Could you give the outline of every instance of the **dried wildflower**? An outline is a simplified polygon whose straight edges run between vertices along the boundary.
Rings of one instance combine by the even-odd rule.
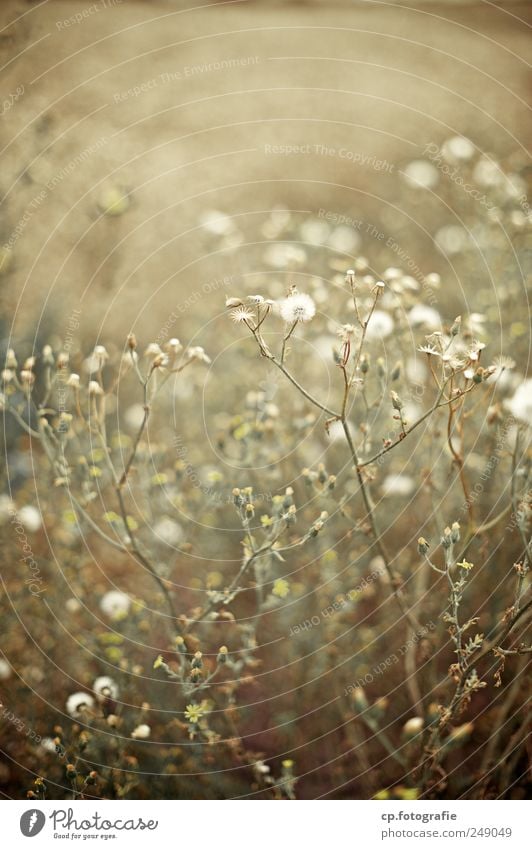
[[[241,306],[243,306],[243,302],[240,298],[232,297],[226,297],[225,304],[225,308],[232,309]]]
[[[132,731],[130,736],[134,739],[139,739],[143,740],[149,738],[151,734],[151,729],[149,725],[144,723],[140,724]]]
[[[5,364],[6,368],[12,369],[16,369],[18,364],[17,361],[14,350],[9,348],[6,353],[6,359]]]
[[[281,317],[286,323],[303,322],[309,322],[315,316],[316,308],[314,301],[309,295],[302,293],[298,293],[290,295],[279,303],[279,309]]]
[[[158,356],[162,354],[162,350],[158,344],[153,342],[148,344],[148,345],[144,352],[144,356]]]
[[[101,700],[108,698],[116,699],[118,696],[119,690],[115,680],[108,676],[100,676],[94,682],[92,688],[98,699]]]
[[[500,355],[494,359],[493,365],[502,372],[502,371],[507,370],[511,370],[515,368],[516,364],[514,360],[510,356]]]
[[[35,376],[32,371],[27,369],[23,369],[20,373],[20,378],[22,383],[31,386],[35,380]]]
[[[183,348],[183,346],[180,341],[180,340],[174,337],[170,339],[167,346],[170,353],[174,355],[178,354]]]
[[[451,326],[450,333],[452,337],[456,336],[460,333],[461,327],[461,320],[462,322],[461,316],[457,316],[454,321],[453,325]]]
[[[71,387],[76,389],[79,388],[80,384],[80,377],[79,375],[75,373],[71,373],[67,381],[67,385]]]
[[[66,703],[66,710],[73,718],[79,718],[85,711],[89,711],[93,709],[95,703],[93,698],[90,694],[83,692],[76,692],[69,696]]]
[[[345,281],[348,285],[353,286],[356,284],[356,275],[355,270],[349,268],[346,272],[345,277]]]
[[[191,360],[197,360],[204,363],[209,364],[211,363],[211,359],[206,353],[203,347],[198,346],[194,346],[187,349],[187,357]]]
[[[428,552],[430,548],[430,544],[428,542],[424,537],[420,537],[418,540],[418,550],[419,554],[424,555]]]
[[[452,544],[452,534],[451,529],[447,526],[444,530],[443,534],[441,538],[441,545],[445,548],[449,548]]]
[[[402,410],[404,405],[401,399],[397,393],[393,389],[390,393],[393,408],[398,411]]]
[[[253,768],[257,774],[261,776],[270,774],[270,767],[261,760],[259,760],[253,764]]]
[[[0,657],[0,681],[6,680],[12,676],[12,670],[10,665],[7,661]]]
[[[227,661],[228,649],[226,645],[220,647],[218,652],[217,659],[217,663],[221,664],[225,664]]]
[[[253,315],[252,311],[244,306],[241,306],[231,311],[231,316],[232,320],[236,323],[240,323],[244,322],[247,323],[253,320]]]
[[[532,421],[532,377],[520,384],[512,398],[506,401],[505,405],[516,419],[528,424]]]
[[[356,327],[352,324],[344,324],[337,329],[336,334],[340,337],[343,342],[347,342],[356,332]]]
[[[365,693],[364,689],[361,687],[357,687],[352,690],[351,697],[353,704],[354,708],[359,712],[364,712],[369,706]]]
[[[88,386],[88,392],[90,396],[99,396],[103,395],[103,390],[101,386],[97,381],[91,380]]]
[[[200,651],[196,651],[193,658],[191,664],[192,669],[201,669],[203,665],[202,656],[202,652]]]
[[[429,356],[434,356],[441,357],[441,353],[435,349],[432,345],[429,344],[420,346],[417,350],[421,353],[423,353]]]
[[[264,303],[265,301],[264,297],[261,295],[255,294],[257,295],[251,295],[247,296],[247,299],[248,303],[255,305],[260,305]]]
[[[413,717],[406,721],[403,727],[403,732],[405,736],[410,737],[414,736],[418,734],[423,730],[424,726],[424,721],[422,717],[418,716]]]
[[[394,331],[394,322],[391,316],[382,310],[375,310],[369,319],[366,332],[366,337],[370,340],[376,340],[387,337]]]
[[[18,512],[18,518],[27,531],[28,530],[33,533],[39,530],[43,523],[41,512],[37,508],[32,505],[24,505]]]
[[[422,326],[430,330],[438,330],[441,326],[441,318],[439,314],[435,309],[424,304],[417,304],[408,312],[408,319],[411,325],[414,326],[421,327]]]
[[[112,618],[121,618],[127,614],[131,606],[131,599],[125,594],[117,590],[113,590],[106,593],[102,598],[100,602],[100,609],[104,613]]]

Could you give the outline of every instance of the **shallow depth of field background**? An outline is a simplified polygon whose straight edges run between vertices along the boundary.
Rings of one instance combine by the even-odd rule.
[[[530,276],[530,225],[520,221],[531,213],[519,190],[507,203],[517,215],[494,235],[486,208],[434,167],[424,190],[404,177],[409,165],[454,136],[466,136],[477,147],[476,159],[488,153],[529,190],[530,3],[471,3],[243,2],[203,4],[174,2],[21,2],[6,0],[0,6],[0,62],[4,103],[0,135],[0,241],[3,247],[0,286],[0,353],[13,346],[24,356],[71,337],[72,351],[87,354],[96,343],[120,350],[131,329],[143,344],[172,336],[203,346],[214,361],[213,369],[192,371],[172,413],[187,438],[188,460],[208,473],[219,464],[217,434],[224,416],[241,413],[247,393],[265,379],[258,356],[224,315],[224,297],[286,286],[294,273],[302,291],[314,276],[325,279],[348,268],[356,256],[366,256],[377,277],[389,266],[442,275],[436,306],[446,322],[466,312],[486,314],[493,330],[491,354],[510,353],[524,375],[529,357],[527,284]],[[87,561],[87,583],[103,594],[107,575],[125,591],[139,593],[139,584],[111,554],[100,548],[100,567],[93,573],[84,545],[56,527],[51,495],[33,544],[42,559],[54,615],[7,600],[15,556],[10,527],[2,559],[3,589],[0,648],[15,671],[0,682],[0,697],[44,737],[65,719],[64,702],[70,691],[87,687],[101,670],[75,619],[61,612],[70,592],[63,572]],[[245,700],[258,706],[246,719],[250,748],[271,762],[298,744],[299,797],[335,796],[364,795],[364,781],[348,785],[349,763],[337,767],[333,759],[347,743],[333,731],[343,722],[341,709],[313,710],[339,693],[328,689],[326,667],[337,659],[333,650],[321,651],[318,631],[305,644],[312,653],[299,666],[297,683],[314,682],[274,704],[292,670],[274,672],[245,690]],[[9,419],[2,437],[10,468],[1,483],[17,505],[34,504],[49,485],[39,481],[28,441]],[[22,799],[41,769],[39,755],[22,746],[18,731],[4,721],[1,727],[0,793]],[[144,784],[138,795],[228,797],[246,794],[246,778],[235,772],[219,783],[201,776],[178,785],[172,777]],[[201,569],[215,571],[220,542],[215,532],[191,529],[186,540]],[[278,239],[296,246],[290,265],[267,249],[275,240],[271,214],[276,207],[288,211]],[[285,617],[282,633],[267,626],[264,639],[274,640],[313,612],[309,602]],[[284,470],[272,468],[263,487],[270,493],[289,485]],[[238,536],[223,536],[222,559],[238,558]],[[246,483],[238,469],[223,468],[226,490]],[[276,668],[265,647],[260,652],[263,670]],[[61,551],[71,562],[57,564],[52,553],[58,543]],[[139,686],[135,699],[155,703]],[[102,627],[86,616],[82,629]],[[290,662],[298,666],[298,647],[292,646]],[[152,650],[142,661],[151,676]],[[405,533],[415,535],[419,514]],[[60,536],[47,539],[47,523]],[[328,222],[327,236],[315,224]],[[216,525],[214,513],[201,521]],[[72,315],[80,322],[72,335]]]

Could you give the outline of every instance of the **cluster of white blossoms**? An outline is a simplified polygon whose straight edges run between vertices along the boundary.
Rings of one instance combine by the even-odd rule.
[[[316,314],[316,304],[312,297],[305,293],[301,293],[293,286],[286,297],[276,301],[267,299],[260,295],[250,295],[243,299],[232,297],[226,299],[226,308],[231,310],[231,317],[235,323],[244,323],[252,328],[271,311],[277,315],[287,324],[305,323],[311,321]]]

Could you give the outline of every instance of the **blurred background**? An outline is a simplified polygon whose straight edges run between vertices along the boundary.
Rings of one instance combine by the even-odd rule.
[[[106,338],[142,326],[144,334],[157,334],[170,310],[205,282],[264,269],[261,226],[274,205],[300,211],[302,218],[317,216],[320,210],[361,221],[345,244],[346,252],[371,253],[381,266],[400,264],[399,249],[422,271],[440,271],[450,298],[460,306],[480,279],[493,291],[500,268],[494,267],[493,237],[483,241],[478,232],[487,212],[440,172],[420,174],[428,189],[417,191],[403,179],[406,167],[453,136],[466,136],[474,147],[475,159],[486,153],[496,160],[510,156],[509,170],[528,177],[529,24],[532,13],[530,3],[231,2],[214,4],[104,0],[92,4],[65,0],[31,3],[6,0],[0,8],[4,103],[0,183],[2,194],[1,237],[4,247],[1,299],[4,338],[24,339],[30,325],[45,333],[73,309],[82,309],[80,338],[93,335],[94,324]],[[186,310],[195,325],[223,303],[222,290]],[[445,247],[442,252],[434,238],[441,227],[453,227]],[[482,178],[489,183],[497,183],[497,166]],[[222,212],[232,220],[212,220],[211,211]],[[397,244],[395,251],[385,247],[390,236]],[[461,240],[460,227],[471,232]],[[382,238],[366,227],[373,224]]]
[[[261,479],[261,444],[242,460],[237,426],[254,420],[257,389],[270,391],[256,351],[224,316],[225,297],[255,293],[281,298],[291,282],[314,294],[320,312],[339,318],[332,293],[350,267],[393,281],[395,266],[406,272],[406,306],[431,307],[405,326],[414,349],[429,331],[469,313],[469,332],[487,344],[488,363],[504,352],[518,364],[503,391],[517,392],[529,365],[529,287],[532,267],[530,193],[530,29],[532,9],[530,2],[260,2],[142,2],[134,0],[4,0],[0,6],[1,123],[0,128],[0,355],[15,347],[20,362],[47,344],[69,350],[72,365],[85,376],[85,357],[100,343],[117,359],[131,330],[142,346],[175,338],[205,347],[215,366],[188,372],[150,446],[153,477],[170,469],[173,502],[185,544],[167,575],[185,584],[183,607],[190,611],[207,586],[220,586],[239,560],[242,531],[227,500],[205,506],[205,487],[211,495],[221,461],[224,494],[249,480],[271,498],[323,450],[335,468],[344,461],[300,401],[281,422],[277,450]],[[157,609],[101,625],[102,599],[111,586],[140,597],[152,591],[150,580],[88,533],[91,551],[73,526],[71,506],[60,500],[15,420],[8,419],[2,437],[9,464],[0,519],[7,526],[4,568],[19,556],[7,513],[12,498],[30,537],[51,589],[49,611],[29,597],[16,570],[6,568],[9,598],[0,625],[8,666],[0,667],[3,701],[44,737],[61,721],[67,695],[113,665],[135,678],[129,707],[149,701],[174,711],[170,689],[152,673],[153,656],[165,647]],[[244,699],[253,707],[243,719],[250,751],[272,758],[300,747],[301,796],[369,794],[400,780],[393,771],[375,779],[352,778],[352,764],[336,765],[336,753],[357,746],[359,731],[343,735],[344,709],[319,712],[317,706],[340,699],[344,686],[383,659],[388,638],[379,631],[380,648],[336,679],[326,677],[353,650],[354,614],[338,645],[325,645],[317,630],[297,644],[284,636],[339,590],[350,558],[363,556],[362,574],[371,574],[373,560],[365,537],[354,552],[346,529],[340,554],[310,564],[311,594],[298,576],[293,593],[301,606],[264,625],[263,680],[244,683]],[[22,796],[51,751],[35,751],[4,723],[6,757],[0,773],[6,796]],[[220,790],[207,757],[201,776],[175,784],[154,778],[137,792],[229,797],[247,794],[251,783],[237,768]],[[411,544],[432,508],[425,490],[414,507],[387,501],[385,530]],[[409,710],[399,666],[382,687],[402,723]],[[313,336],[324,369],[307,377],[326,389],[334,371],[329,337]],[[132,438],[143,415],[138,393],[129,392],[120,426]],[[198,469],[203,489],[186,481],[175,459],[174,432],[182,434],[187,446],[183,461]],[[478,514],[488,515],[509,481],[492,479]],[[378,603],[388,616],[389,591],[379,585],[364,600],[363,617]],[[140,489],[155,511],[171,510],[152,479]],[[195,766],[169,748],[167,774],[193,774]],[[468,460],[478,473],[496,442],[493,434]],[[295,463],[285,426],[295,423],[303,435]],[[105,628],[131,640],[131,660],[122,656]],[[519,553],[516,535],[509,535],[503,571]],[[267,643],[283,641],[288,675]],[[481,598],[492,598],[493,577],[484,571]],[[461,752],[453,767],[459,778],[449,793],[462,792]],[[371,620],[355,647],[376,640]],[[421,477],[433,461],[429,446],[419,460]],[[372,339],[374,355],[386,354],[378,330]],[[450,657],[439,658],[438,681],[444,681]],[[183,728],[171,728],[170,743],[182,745]],[[442,608],[435,604],[422,621],[437,620]],[[51,770],[57,794],[64,793],[63,778]],[[161,769],[159,761],[142,763],[149,776]],[[170,568],[164,547],[157,549],[162,569]],[[480,734],[488,734],[492,715],[485,713]],[[437,484],[447,493],[449,467]],[[224,427],[230,449],[222,463]],[[304,557],[286,568],[307,569]],[[88,609],[75,606],[78,592]],[[484,536],[482,558],[491,552]],[[34,505],[44,496],[42,516]]]

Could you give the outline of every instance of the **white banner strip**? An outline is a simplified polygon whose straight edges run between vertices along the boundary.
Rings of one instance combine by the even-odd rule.
[[[0,809],[2,824],[1,844],[7,848],[32,845],[35,849],[62,845],[68,839],[71,843],[125,847],[161,847],[198,846],[229,846],[233,849],[271,849],[275,846],[303,846],[309,849],[320,849],[340,840],[342,846],[359,846],[365,849],[394,846],[424,849],[431,847],[514,847],[522,849],[530,845],[530,828],[526,820],[530,815],[530,802],[521,801],[419,801],[415,802],[339,801],[264,802],[260,801],[86,801],[47,802],[5,801]]]

